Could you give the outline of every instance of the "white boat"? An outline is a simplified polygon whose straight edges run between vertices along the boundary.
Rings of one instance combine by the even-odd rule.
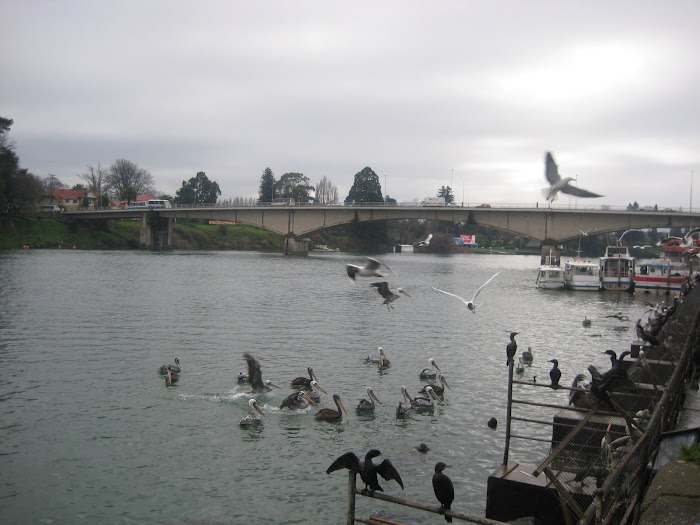
[[[634,279],[636,268],[636,261],[634,257],[630,256],[627,246],[617,246],[608,246],[604,256],[600,258],[600,276],[601,288],[605,290],[618,291],[633,291],[635,283]]]
[[[598,263],[578,258],[564,263],[564,277],[566,288],[574,290],[599,291],[601,287],[599,272],[599,267]]]
[[[553,254],[551,248],[549,251],[549,255],[543,255],[541,258],[541,265],[540,265],[536,281],[537,288],[544,289],[564,289],[565,285],[564,275],[564,271],[559,265],[559,257]]]

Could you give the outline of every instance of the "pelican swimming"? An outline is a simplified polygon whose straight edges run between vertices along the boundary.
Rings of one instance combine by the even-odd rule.
[[[327,474],[345,468],[353,472],[359,473],[362,480],[365,484],[364,493],[378,491],[384,491],[379,484],[377,474],[379,474],[387,481],[394,480],[400,485],[403,490],[404,487],[400,475],[391,462],[387,459],[378,464],[372,463],[372,458],[382,455],[380,451],[376,449],[370,449],[366,455],[364,461],[360,461],[354,453],[350,452],[344,454],[335,460],[327,470]]]
[[[318,411],[313,417],[318,420],[331,421],[340,421],[342,418],[342,414],[344,411],[347,416],[347,412],[341,400],[339,395],[333,394],[333,399],[338,410],[334,410],[329,408],[324,408]]]
[[[452,482],[448,476],[443,473],[443,469],[450,467],[443,462],[438,462],[435,466],[434,474],[432,478],[432,483],[435,496],[441,504],[438,513],[444,515],[446,511],[451,509],[451,505],[454,499],[454,487]],[[446,515],[444,517],[447,522],[452,522],[452,518]]]
[[[514,357],[516,353],[517,349],[517,342],[515,341],[515,337],[519,332],[510,332],[510,341],[507,346],[506,353],[507,351],[507,360],[506,365],[508,366],[509,364],[514,362]]]
[[[348,277],[354,281],[356,280],[356,276],[367,277],[386,277],[386,274],[379,271],[380,267],[382,266],[386,267],[389,271],[393,271],[389,267],[375,259],[367,257],[367,263],[364,267],[355,265],[346,264],[346,270]]]
[[[432,356],[428,360],[434,369],[438,370],[436,371],[431,368],[424,368],[419,374],[419,378],[425,380],[429,380],[437,378],[437,372],[438,371],[441,371],[439,367]]]
[[[308,367],[307,370],[310,377],[298,377],[292,380],[291,383],[292,386],[299,386],[307,388],[310,387],[311,381],[317,381],[317,377],[316,377],[312,367]]]
[[[590,319],[589,319],[585,316],[584,315],[584,319],[582,322],[582,326],[586,327],[590,327],[592,323]]]
[[[237,376],[237,381],[240,383],[244,383],[248,382],[248,376],[244,371],[240,371]]]
[[[546,163],[545,176],[550,185],[549,187],[542,190],[543,195],[547,201],[551,202],[555,200],[558,193],[560,192],[577,197],[586,198],[595,198],[603,196],[569,184],[576,179],[572,177],[562,178],[558,172],[558,168],[550,152],[546,152]]]
[[[375,406],[374,401],[381,403],[380,401],[374,393],[371,387],[366,387],[367,399],[361,399],[356,407],[358,411],[369,411],[374,410]]]
[[[396,416],[402,416],[408,414],[412,410],[411,399],[405,386],[402,386],[401,389],[402,395],[402,399],[397,406],[396,411]]]
[[[166,364],[162,365],[159,369],[159,373],[162,375],[166,375],[168,369],[172,371],[172,372],[181,373],[181,369],[179,357],[176,356],[174,360],[174,364]]]
[[[458,299],[463,302],[469,311],[473,312],[474,314],[478,305],[474,302],[476,298],[482,289],[487,285],[501,272],[499,271],[490,278],[483,284],[479,288],[474,294],[471,300],[469,301],[455,294],[433,287],[431,288],[444,294],[449,295]]]
[[[402,387],[402,391],[409,402],[411,407],[418,410],[425,409],[430,409],[434,407],[434,400],[440,401],[439,397],[435,393],[431,386],[427,386],[426,391],[429,397],[419,397],[411,398],[407,391],[405,387]]]
[[[248,378],[249,382],[252,387],[252,393],[269,392],[272,386],[279,388],[270,381],[263,382],[261,374],[261,369],[260,364],[252,355],[245,351],[244,356],[248,365]]]
[[[393,309],[391,303],[400,297],[399,293],[400,294],[404,294],[410,297],[410,294],[402,288],[397,288],[397,293],[392,292],[389,288],[388,284],[386,281],[376,282],[369,285],[372,287],[376,287],[379,294],[385,299],[382,304],[387,306],[388,309]]]
[[[429,234],[423,241],[420,241],[412,244],[415,246],[422,247],[429,246],[431,240],[433,236],[433,234]]]
[[[262,422],[261,416],[265,416],[263,412],[255,399],[251,398],[248,403],[252,408],[260,414],[260,416],[254,412],[246,415],[240,420],[239,424],[243,426],[257,424]]]
[[[449,389],[451,389],[447,381],[442,373],[438,374],[439,384],[430,384],[426,386],[419,390],[419,393],[428,393],[427,389],[430,388],[439,396],[443,396],[446,387]]]
[[[316,406],[316,404],[307,394],[304,390],[298,390],[289,395],[280,405],[280,409],[287,408],[292,410],[303,409],[308,408],[310,403]]]
[[[525,374],[524,373],[524,361],[522,356],[523,355],[519,356],[517,366],[516,364],[515,370],[516,374],[521,375]]]
[[[549,374],[551,381],[550,387],[556,389],[560,387],[559,382],[561,378],[561,372],[558,366],[558,360],[554,359],[548,361],[554,364]]]
[[[315,403],[319,402],[321,398],[320,393],[316,390],[319,390],[327,395],[327,391],[320,386],[317,381],[311,381],[310,386],[310,390],[306,392],[307,396],[312,399]]]
[[[168,368],[166,372],[165,382],[166,386],[170,386],[177,382],[179,379],[179,375],[177,372],[173,371]]]
[[[522,353],[522,358],[524,363],[530,365],[531,365],[534,359],[532,351],[530,346],[528,346],[527,350]]]
[[[368,356],[365,359],[365,363],[370,363],[377,364],[381,368],[389,367],[391,364],[389,360],[387,359],[381,346],[377,348],[379,352],[379,356]]]

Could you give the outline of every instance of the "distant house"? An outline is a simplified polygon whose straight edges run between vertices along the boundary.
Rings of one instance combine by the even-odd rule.
[[[64,209],[71,210],[84,207],[84,200],[87,199],[87,204],[89,208],[95,207],[98,200],[93,192],[86,190],[55,189],[50,192],[45,193],[41,196],[40,205],[57,205]]]
[[[148,194],[137,194],[136,198],[130,201],[128,200],[124,200],[118,201],[113,203],[113,206],[123,209],[127,208],[129,202],[139,202],[144,201],[155,200],[159,198]]]

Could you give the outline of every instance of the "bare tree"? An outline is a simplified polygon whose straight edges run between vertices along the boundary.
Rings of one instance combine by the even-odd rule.
[[[87,185],[87,190],[93,193],[98,199],[98,201],[102,206],[104,193],[107,191],[106,180],[108,176],[108,171],[101,167],[99,162],[96,167],[89,165],[87,166],[85,171],[79,174],[78,177],[85,181]]]
[[[43,189],[45,193],[52,193],[56,189],[64,189],[68,187],[67,185],[63,183],[53,174],[50,174],[42,179],[42,183]]]
[[[324,176],[321,181],[316,184],[316,199],[321,203],[325,204],[338,201],[338,191],[336,186]]]
[[[155,193],[153,177],[149,171],[126,159],[118,159],[110,166],[108,174],[105,181],[107,185],[119,200],[129,199],[127,200],[135,199],[138,194],[150,194]]]

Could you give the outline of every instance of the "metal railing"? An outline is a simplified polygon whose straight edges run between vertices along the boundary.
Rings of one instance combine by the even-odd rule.
[[[685,379],[690,367],[690,359],[700,338],[698,323],[700,313],[698,309],[687,331],[687,336],[671,376],[663,387],[657,387],[656,380],[648,395],[648,404],[653,410],[645,414],[624,412],[613,400],[611,407],[598,402],[588,410],[545,400],[545,391],[539,390],[542,395],[525,393],[525,389],[535,390],[545,388],[554,396],[566,395],[578,391],[585,393],[584,389],[563,387],[553,390],[549,384],[513,379],[512,364],[509,373],[506,433],[503,465],[508,464],[512,441],[550,443],[550,450],[533,471],[532,476],[546,475],[548,485],[558,498],[563,514],[565,523],[583,525],[627,524],[636,522],[648,480],[647,465],[653,462],[658,450],[662,432],[672,429],[680,410]],[[626,398],[641,399],[638,392],[614,392],[622,400]],[[557,409],[557,415],[550,420],[546,419],[547,409]],[[519,399],[513,396],[514,386]]]

